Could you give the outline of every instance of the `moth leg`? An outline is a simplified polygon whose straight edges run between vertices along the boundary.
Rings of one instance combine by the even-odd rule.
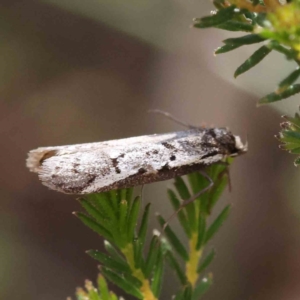
[[[184,122],[178,119],[171,114],[167,112],[157,109],[153,109],[155,110],[149,110],[148,112],[161,114],[162,115],[171,120],[174,121],[174,122],[184,126],[185,127],[192,129],[199,129],[199,126],[194,126]]]
[[[232,192],[232,183],[229,169],[229,165],[228,161],[221,161],[217,163],[215,164],[217,164],[225,166],[225,169],[218,175],[218,179],[221,179],[224,175],[225,173],[228,177],[228,188],[229,192]]]
[[[200,174],[209,181],[209,185],[197,193],[193,195],[190,199],[184,200],[180,207],[179,207],[178,211],[179,211],[183,208],[189,204],[193,202],[200,196],[210,189],[214,184],[213,180],[212,179],[207,173],[203,171],[199,171]]]
[[[180,206],[167,220],[162,229],[163,233],[168,224],[174,216],[178,214],[182,208],[186,207],[189,204],[193,202],[200,196],[213,187],[214,183],[212,179],[207,173],[203,171],[199,171],[200,174],[209,181],[209,185],[200,191],[195,194],[189,199],[184,200],[182,204]]]

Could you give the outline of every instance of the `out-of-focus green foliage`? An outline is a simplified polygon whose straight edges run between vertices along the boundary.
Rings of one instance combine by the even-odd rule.
[[[102,275],[99,275],[98,278],[97,283],[97,287],[95,287],[91,281],[87,280],[85,282],[85,289],[81,288],[77,288],[76,293],[76,299],[79,300],[118,300],[118,298],[113,292],[109,291],[106,280],[105,279]],[[67,300],[71,300],[70,296]]]
[[[153,236],[148,254],[145,258],[144,245],[147,232],[150,204],[145,207],[140,226],[137,226],[139,216],[141,201],[140,196],[133,198],[133,188],[88,195],[84,198],[79,200],[81,205],[85,209],[87,213],[78,212],[76,215],[81,221],[91,229],[105,238],[105,247],[108,253],[107,254],[97,250],[92,250],[86,251],[89,255],[100,263],[100,269],[101,273],[105,278],[119,287],[125,292],[139,299],[146,299],[153,300],[159,297],[163,273],[163,255],[161,246],[157,236]]]
[[[293,154],[297,154],[300,155],[300,117],[299,113],[296,113],[294,118],[285,116],[282,117],[286,120],[281,124],[282,129],[277,137],[281,142],[280,148],[284,150],[286,150]],[[300,163],[300,157],[299,157],[294,162],[295,166],[298,166]]]
[[[174,254],[169,250],[167,253],[167,260],[177,276],[182,286],[177,294],[175,299],[199,299],[201,295],[205,293],[212,284],[212,274],[205,275],[205,271],[215,257],[215,251],[213,250],[204,256],[205,247],[208,242],[220,228],[227,217],[230,209],[229,204],[224,208],[214,221],[208,222],[209,217],[215,205],[228,182],[227,168],[226,164],[217,164],[206,168],[206,174],[215,182],[210,190],[201,194],[209,184],[209,180],[200,173],[193,173],[188,175],[188,184],[180,177],[176,178],[174,183],[175,191],[168,189],[169,198],[174,210],[178,212],[177,216],[181,225],[189,240],[188,247],[182,244],[176,234],[171,228],[169,224],[165,227],[165,234],[168,240],[169,246],[179,256],[176,261]],[[189,200],[193,195],[197,195],[200,191],[201,195],[195,201],[185,206],[179,199]],[[158,220],[162,228],[166,224],[164,219],[158,214]],[[180,268],[183,262],[185,265],[185,271]]]
[[[300,74],[299,68],[300,60],[300,0],[289,1],[269,0],[215,0],[213,2],[217,10],[210,16],[194,19],[194,27],[199,28],[204,28],[213,27],[224,30],[247,32],[249,34],[236,38],[231,38],[224,40],[224,46],[219,47],[214,54],[219,54],[234,50],[240,47],[263,42],[265,44],[257,50],[236,69],[234,76],[236,77],[249,70],[260,62],[272,51],[276,51],[283,54],[289,60],[294,60],[296,69],[289,74],[280,82],[278,88],[273,92],[261,98],[258,104],[267,104],[287,98],[300,92],[300,86],[295,83]]]
[[[188,184],[181,177],[175,178],[175,191],[169,189],[168,194],[172,205],[189,241],[186,246],[161,215],[156,216],[166,238],[153,235],[146,255],[145,246],[150,208],[150,204],[146,205],[140,221],[139,216],[141,201],[140,197],[133,198],[133,189],[126,189],[97,194],[88,195],[79,200],[86,213],[79,212],[74,214],[88,227],[105,238],[104,244],[106,253],[96,250],[86,251],[89,255],[100,263],[99,267],[102,275],[98,281],[98,289],[87,281],[85,290],[77,289],[77,300],[113,300],[117,297],[108,291],[105,279],[116,285],[126,293],[131,295],[138,299],[153,300],[158,300],[163,283],[164,265],[166,260],[175,272],[179,283],[175,299],[180,300],[195,300],[200,298],[212,284],[212,274],[204,274],[216,255],[214,249],[204,255],[205,246],[220,228],[229,213],[229,205],[224,208],[214,221],[208,222],[209,217],[215,205],[228,182],[227,163],[210,166],[205,170],[206,174],[196,173],[188,175]],[[196,200],[186,205],[182,200],[187,200],[199,194]],[[214,183],[211,187],[209,177]]]

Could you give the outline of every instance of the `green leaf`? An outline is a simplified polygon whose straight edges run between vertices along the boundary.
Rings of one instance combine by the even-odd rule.
[[[300,154],[300,147],[296,148],[295,148],[290,151],[290,153],[295,154]]]
[[[217,28],[229,31],[238,31],[251,32],[254,30],[254,26],[251,24],[237,21],[231,20],[224,23],[220,24],[216,26]],[[197,27],[196,25],[195,27]]]
[[[296,113],[294,118],[286,116],[283,116],[285,119],[293,125],[296,127],[294,128],[300,129],[300,117],[298,113]]]
[[[166,236],[176,252],[186,261],[188,261],[189,257],[189,256],[185,248],[174,232],[172,230],[168,224],[165,228],[165,232]],[[157,217],[159,224],[163,227],[165,223],[165,221],[162,216],[158,215],[157,216]]]
[[[122,200],[127,200],[127,189],[120,189],[119,192],[118,196],[119,200],[119,202]]]
[[[300,132],[290,131],[282,131],[280,135],[280,140],[284,142],[291,143],[295,143],[299,145],[300,141]]]
[[[156,297],[158,297],[160,293],[162,284],[163,266],[163,257],[161,252],[159,252],[157,262],[154,268],[154,270],[153,277],[151,285],[151,289]]]
[[[234,45],[226,44],[222,46],[217,48],[214,53],[215,54],[220,54],[228,52],[240,47],[240,45]]]
[[[109,231],[110,225],[111,227],[111,222],[97,209],[91,203],[85,199],[79,199],[79,201],[82,207],[87,211],[89,215],[95,219],[98,223]]]
[[[217,163],[210,166],[205,170],[208,176],[212,179],[214,183],[219,179],[220,175],[220,173],[224,172],[227,166],[225,163],[219,162],[221,163]]]
[[[184,292],[186,287],[184,287],[184,289],[179,291],[179,292],[176,293],[175,298],[172,298],[172,300],[185,300],[184,297]]]
[[[123,273],[125,274],[122,274],[127,282],[136,287],[140,289],[140,287],[141,287],[143,283],[138,279],[131,274],[127,273]]]
[[[178,293],[177,293],[175,298],[173,299],[176,300],[191,300],[192,298],[193,291],[192,287],[190,283],[188,283],[184,285]]]
[[[276,51],[285,55],[288,60],[291,60],[295,58],[296,57],[296,53],[292,50],[285,47],[281,45],[276,41],[271,41],[267,46],[271,49]]]
[[[208,198],[207,213],[210,214],[212,209],[218,200],[219,200],[222,193],[227,185],[228,181],[228,175],[226,174],[224,174],[221,178],[217,179],[215,179],[213,187],[210,190],[208,194]]]
[[[102,300],[99,295],[98,296],[97,290],[93,289],[89,291],[88,298],[90,300]]]
[[[119,229],[117,223],[112,220],[107,216],[103,215],[94,205],[95,205],[95,202],[91,201],[86,200],[88,199],[80,199],[80,204],[81,204],[83,208],[85,208],[89,215],[95,219],[99,225],[106,229],[113,237],[115,241],[118,245],[122,245],[121,242],[121,237],[119,233]],[[101,204],[98,201],[98,206],[103,205],[104,201],[107,201],[101,198]]]
[[[110,297],[110,300],[118,300],[118,298],[112,291],[110,294],[111,299]]]
[[[184,285],[187,283],[187,279],[183,271],[177,261],[173,255],[174,254],[170,251],[167,251],[166,256],[166,258],[170,265],[175,271],[179,280],[180,280],[181,284]]]
[[[147,232],[149,216],[150,207],[150,203],[146,205],[142,219],[141,224],[138,235],[139,242],[140,242],[141,247],[142,249],[145,242]]]
[[[174,300],[189,300],[193,298],[191,298],[192,296],[192,288],[190,283],[187,283],[187,284],[181,287],[180,288],[179,292],[177,292],[175,298],[172,299]]]
[[[211,286],[213,281],[212,274],[207,275],[209,276],[203,278],[200,283],[195,287],[193,295],[192,300],[197,300],[203,295],[204,295]]]
[[[290,97],[300,92],[300,84],[295,84],[288,87],[288,88],[281,93],[276,93],[276,92],[269,94],[266,96],[260,99],[258,105],[266,104],[282,100],[283,99]]]
[[[110,241],[112,240],[112,236],[110,232],[105,228],[83,213],[78,212],[74,214],[87,226],[94,231],[102,236],[106,239]]]
[[[204,244],[205,240],[206,222],[206,219],[202,212],[200,210],[199,214],[198,229],[198,237],[196,247],[197,251],[199,251],[203,244]]]
[[[157,236],[153,236],[151,241],[147,258],[145,265],[145,269],[144,273],[146,278],[150,278],[149,277],[154,267],[157,260],[158,254],[160,250],[160,244],[159,239]]]
[[[236,77],[252,68],[265,58],[272,50],[265,46],[262,46],[249,57],[243,64],[238,67],[234,74],[235,79]]]
[[[183,299],[186,300],[191,300],[192,298],[193,293],[193,289],[190,283],[188,283],[185,288],[184,290],[184,294],[182,295],[184,295]]]
[[[256,23],[256,14],[245,9],[241,9],[241,11],[244,15],[244,16],[246,19],[250,19],[251,20],[253,25],[257,24]]]
[[[230,38],[223,41],[223,43],[227,44],[228,45],[236,45],[240,46],[253,44],[255,43],[259,43],[265,40],[265,39],[260,36],[256,34],[250,34],[248,35],[236,38]]]
[[[109,194],[105,192],[101,192],[103,193],[97,193],[85,195],[85,199],[88,201],[97,208],[98,211],[103,212],[103,207],[102,209],[101,203],[104,202],[109,201]]]
[[[111,256],[115,260],[121,263],[125,262],[125,259],[124,258],[118,251],[109,241],[105,240],[104,242],[104,246],[106,250]]]
[[[133,196],[134,188],[127,188],[126,191],[126,199],[129,200],[133,198]]]
[[[288,151],[291,151],[299,148],[300,146],[300,141],[297,143],[286,143],[282,140],[280,141],[285,143],[281,145],[280,144],[280,149]],[[296,154],[298,153],[293,153]]]
[[[97,289],[96,289],[93,287],[89,289],[88,292],[88,300],[102,300],[99,295],[97,291]]]
[[[191,237],[191,230],[189,224],[189,222],[186,216],[184,209],[181,209],[177,214],[178,219],[185,232],[188,237]],[[177,211],[179,208],[181,204],[175,193],[172,190],[168,189],[168,195],[171,203],[174,209],[174,211]]]
[[[194,194],[196,194],[202,191],[207,188],[210,183],[210,181],[200,173],[196,172],[188,175],[189,182],[192,188]],[[198,197],[197,200],[201,200],[194,203],[198,205],[197,210],[198,212],[199,210],[204,213],[208,210],[207,209],[208,203],[211,191],[212,187],[209,191],[207,191]],[[214,175],[215,171],[215,169],[211,167],[207,167],[205,170],[205,174],[206,173],[208,177],[210,177],[213,182],[215,181]],[[194,228],[196,232],[198,225]]]
[[[300,68],[298,68],[289,75],[283,80],[279,83],[278,88],[279,92],[280,92],[284,91],[287,87],[294,83],[299,77],[300,75]]]
[[[207,243],[214,235],[219,229],[228,216],[229,214],[230,209],[230,205],[227,205],[222,211],[212,224],[210,226],[206,233],[205,239],[205,243]]]
[[[161,236],[160,239],[161,250],[163,255],[165,255],[168,251],[172,251],[173,250],[172,246],[168,240],[163,236]]]
[[[111,203],[114,210],[116,213],[118,210],[119,205],[119,201],[118,197],[119,191],[117,190],[112,190],[108,192]]]
[[[198,191],[204,188],[202,180],[202,178],[199,173],[200,172],[194,172],[187,175],[189,184],[190,184],[192,191],[193,194],[200,192]]]
[[[86,252],[86,253],[98,261],[104,266],[108,268],[113,269],[120,272],[124,272],[126,273],[131,272],[130,267],[124,262],[122,262],[115,260],[111,257],[97,250],[90,250]]]
[[[291,150],[298,147],[300,142],[298,137],[288,136],[284,136],[283,133],[286,135],[287,133],[287,131],[279,133],[281,134],[280,135],[280,141],[285,144],[283,146],[284,150]],[[290,131],[288,132],[292,133],[294,132]]]
[[[282,136],[287,138],[290,137],[294,139],[290,140],[290,142],[293,142],[300,143],[300,132],[298,131],[284,130],[281,132]]]
[[[110,300],[110,292],[109,292],[107,284],[105,278],[101,275],[99,275],[98,278],[98,286],[101,297],[101,300]]]
[[[130,213],[128,215],[127,222],[128,226],[127,224],[128,232],[127,230],[128,242],[132,243],[131,242],[133,241],[135,232],[135,228],[137,223],[137,221],[140,205],[140,197],[136,197],[133,202]]]
[[[194,195],[205,189],[209,184],[209,181],[203,175],[198,172],[193,172],[195,173],[188,174],[188,179]],[[203,194],[199,197],[197,199],[201,200],[201,203],[205,204],[208,196],[208,193],[206,192],[207,193]],[[208,168],[204,171],[208,174],[207,175],[211,177],[209,173],[209,168]],[[201,206],[200,209],[202,208]]]
[[[134,286],[139,289],[140,289],[143,284],[139,279],[135,277],[131,274],[127,273],[123,273],[125,274],[122,274],[126,280],[127,281]]]
[[[267,14],[265,13],[258,13],[260,14],[256,14],[255,19],[256,23],[260,26],[263,27],[267,26],[266,25]]]
[[[177,177],[175,178],[175,182],[174,184],[180,196],[183,200],[187,200],[191,198],[191,196],[187,186],[183,179],[181,177]],[[189,204],[185,207],[185,208],[187,215],[188,220],[191,231],[194,231],[196,227],[196,216],[195,203],[193,202]]]
[[[198,19],[195,20],[196,22],[194,26],[198,28],[202,28],[213,27],[220,24],[225,22],[231,19],[235,14],[234,9],[235,11],[235,6],[233,5],[218,11],[217,12],[215,15],[205,17]]]
[[[174,184],[180,196],[183,200],[187,200],[187,199],[191,198],[191,196],[187,186],[184,181],[181,177],[177,177],[175,178],[175,182]]]
[[[120,201],[119,206],[119,230],[122,235],[126,235],[127,238],[127,226],[128,208],[128,204],[127,200],[124,199]]]
[[[200,273],[204,271],[210,264],[213,260],[215,256],[215,251],[213,248],[211,251],[206,257],[197,270],[198,273]]]
[[[142,252],[143,248],[139,239],[138,238],[134,240],[132,244],[133,244],[134,252],[134,258],[135,268],[137,269],[141,268],[142,262]]]
[[[114,210],[113,205],[110,198],[109,193],[99,193],[95,194],[90,194],[85,196],[85,197],[88,201],[92,201],[93,204],[97,207],[98,211],[101,211],[101,213],[111,219],[112,221],[116,221],[117,218],[116,213]]]
[[[103,275],[110,281],[119,287],[127,293],[132,295],[139,299],[143,299],[143,296],[139,289],[140,288],[138,288],[134,286],[130,283],[123,277],[104,267],[101,267],[100,269]]]
[[[135,189],[131,188],[129,188],[127,189],[121,190],[122,194],[121,192],[121,197],[120,201],[126,199],[128,203],[128,207],[130,207],[132,202],[133,196],[133,190]]]

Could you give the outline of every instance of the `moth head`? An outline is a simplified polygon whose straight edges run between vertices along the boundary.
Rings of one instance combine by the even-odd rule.
[[[247,139],[245,144],[243,144],[240,137],[238,136],[234,136],[235,140],[235,142],[236,154],[232,154],[234,155],[232,156],[242,154],[247,152],[248,150],[248,143]]]
[[[249,143],[243,144],[240,137],[238,136],[233,135],[228,128],[214,128],[212,129],[214,137],[217,141],[219,145],[224,151],[227,155],[232,156],[236,156],[244,153],[247,152],[248,144]]]

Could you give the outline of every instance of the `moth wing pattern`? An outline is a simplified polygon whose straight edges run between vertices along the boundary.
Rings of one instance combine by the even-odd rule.
[[[238,137],[232,135],[227,129],[221,128],[204,129],[200,128],[171,133],[141,136],[104,142],[52,147],[45,147],[30,151],[27,160],[27,167],[33,172],[37,172],[43,184],[50,188],[61,192],[75,194],[84,194],[112,190],[110,189],[124,188],[167,179],[189,173],[222,160],[227,156],[236,155],[246,150]]]

